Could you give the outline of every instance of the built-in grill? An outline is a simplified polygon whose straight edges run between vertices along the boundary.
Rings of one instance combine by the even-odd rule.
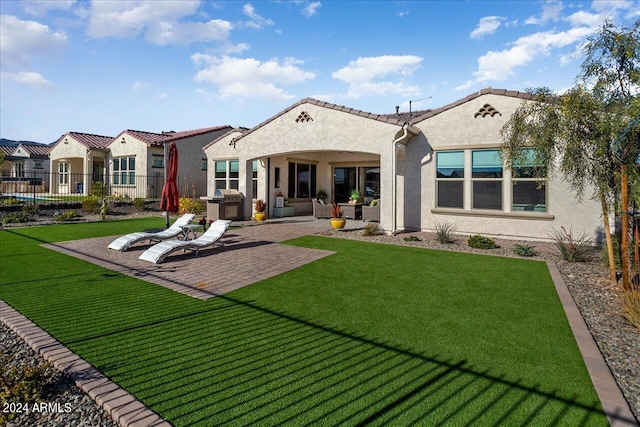
[[[208,219],[217,220],[217,219],[236,220],[243,220],[243,203],[244,197],[242,193],[237,190],[231,189],[215,189],[213,196],[202,198],[207,200],[207,215]]]

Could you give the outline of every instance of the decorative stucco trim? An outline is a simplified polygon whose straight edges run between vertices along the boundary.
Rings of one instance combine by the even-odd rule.
[[[287,162],[295,163],[314,164],[316,165],[320,163],[319,162],[318,160],[313,160],[298,158],[286,157]]]
[[[492,218],[502,218],[513,219],[530,220],[551,221],[555,219],[555,215],[544,213],[515,212],[470,210],[439,208],[431,208],[431,213],[435,214],[459,216],[481,217]]]

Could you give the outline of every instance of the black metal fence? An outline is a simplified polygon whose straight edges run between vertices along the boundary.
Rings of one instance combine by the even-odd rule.
[[[57,174],[29,172],[21,177],[0,176],[0,205],[32,204],[41,205],[68,203],[79,203],[88,198],[106,199],[123,202],[143,199],[147,201],[160,199],[164,182],[163,174],[148,175],[134,175],[118,176],[115,181],[112,176],[108,181],[104,176],[93,174],[81,174],[75,173]],[[179,178],[177,185],[180,196],[196,198],[206,195],[206,180],[196,181]]]

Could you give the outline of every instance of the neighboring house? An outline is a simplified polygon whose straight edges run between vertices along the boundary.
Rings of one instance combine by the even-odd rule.
[[[178,150],[178,188],[179,194],[197,198],[206,194],[207,162],[202,148],[209,142],[230,130],[231,126],[219,126],[178,132],[173,131],[157,133],[133,130],[126,130],[122,132],[108,144],[109,155],[108,168],[109,182],[112,194],[134,197],[160,197],[164,180],[164,168],[165,164],[164,151],[165,144],[175,142]]]
[[[530,97],[525,93],[487,88],[439,109],[405,114],[378,115],[308,98],[302,100],[250,130],[236,130],[223,135],[204,148],[210,165],[208,193],[210,197],[216,187],[237,188],[249,200],[264,199],[272,214],[276,195],[281,191],[297,214],[311,214],[313,198],[320,189],[329,194],[329,202],[346,202],[352,190],[357,190],[367,200],[380,199],[380,227],[389,232],[404,230],[433,230],[435,225],[447,221],[455,225],[458,232],[468,234],[477,233],[506,238],[549,239],[552,231],[562,226],[595,239],[603,238],[599,205],[588,197],[580,202],[561,176],[540,180],[526,177],[533,165],[520,164],[521,178],[514,178],[504,166],[499,155],[501,143],[500,130],[519,105]],[[252,217],[252,204],[244,203],[244,218]]]
[[[0,146],[0,150],[5,154],[5,160],[2,166],[2,175],[3,179],[2,192],[43,192],[48,191],[49,173],[49,152],[51,148],[49,145],[27,142],[18,142],[11,145],[4,145]]]
[[[113,141],[113,137],[76,132],[68,132],[60,137],[53,145],[50,152],[50,169],[51,177],[50,194],[78,194],[89,195],[94,182],[104,182],[108,152],[107,145]]]

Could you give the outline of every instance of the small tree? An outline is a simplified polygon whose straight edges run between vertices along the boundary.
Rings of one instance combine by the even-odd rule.
[[[502,129],[503,153],[508,167],[524,159],[525,148],[533,148],[536,162],[545,165],[538,172],[548,171],[549,176],[560,170],[581,199],[589,185],[594,188],[593,197],[600,202],[608,250],[611,279],[615,285],[616,276],[609,217],[619,202],[622,219],[622,248],[623,286],[630,287],[627,238],[629,182],[637,189],[637,172],[635,164],[640,152],[640,101],[636,90],[640,82],[640,20],[631,28],[618,29],[607,20],[598,33],[589,38],[584,47],[585,58],[577,85],[560,96],[545,88],[529,90],[532,102],[524,101]]]

